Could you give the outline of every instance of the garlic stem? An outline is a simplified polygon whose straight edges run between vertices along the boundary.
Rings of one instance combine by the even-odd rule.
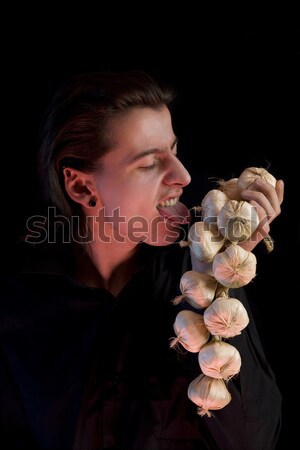
[[[269,253],[274,250],[274,241],[272,237],[268,234],[263,238],[263,241],[268,253]]]

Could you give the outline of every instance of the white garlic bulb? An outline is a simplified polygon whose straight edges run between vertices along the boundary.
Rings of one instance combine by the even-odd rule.
[[[238,178],[233,178],[226,181],[224,180],[218,180],[219,188],[226,195],[228,199],[232,200],[236,200],[238,201],[242,200],[237,184],[238,180]]]
[[[223,341],[214,339],[203,346],[199,353],[198,358],[199,364],[201,369],[204,374],[214,378],[221,378],[225,380],[229,380],[233,376],[239,373],[241,365],[241,358],[237,349],[232,345]]]
[[[255,208],[249,202],[243,201],[229,200],[223,206],[217,218],[217,225],[222,235],[232,242],[244,242],[250,237],[259,225],[259,218]]]
[[[274,187],[276,186],[276,178],[265,169],[264,168],[250,167],[244,170],[241,174],[238,179],[237,185],[240,192],[243,190],[248,189],[252,190],[252,186],[256,178],[261,178],[265,181],[269,183]]]
[[[241,287],[249,283],[256,275],[256,263],[257,261],[255,255],[251,252],[245,250],[238,245],[232,244],[224,251],[216,255],[213,261],[213,275],[219,283],[230,288],[236,288]]]
[[[203,316],[192,311],[186,310],[181,310],[177,315],[173,326],[177,337],[171,342],[170,346],[175,347],[179,343],[188,351],[193,353],[197,353],[209,339],[209,332],[205,326]]]
[[[209,223],[216,222],[218,214],[225,203],[228,199],[224,192],[218,189],[212,189],[206,194],[201,203],[202,215],[202,220]]]
[[[188,241],[192,252],[197,259],[201,262],[208,263],[212,261],[215,256],[220,250],[223,247],[225,240],[215,224],[200,221],[193,224],[189,230],[188,237]]]
[[[202,374],[197,377],[189,384],[188,391],[188,396],[190,400],[198,406],[198,414],[202,416],[206,415],[210,417],[211,415],[210,410],[217,410],[221,409],[227,405],[231,400],[231,395],[228,390],[223,380],[221,379],[213,378]]]
[[[230,297],[227,298],[221,297],[214,300],[210,306],[205,310],[203,316],[206,327],[212,335],[228,338],[241,334],[241,331],[249,324],[249,316],[243,304],[237,299]]]
[[[215,295],[217,284],[217,280],[213,277],[207,274],[198,272],[193,270],[185,272],[182,276],[180,282],[180,288],[182,295],[175,298],[173,301],[174,304],[178,304],[185,298],[192,307],[199,308],[205,308],[210,305]]]

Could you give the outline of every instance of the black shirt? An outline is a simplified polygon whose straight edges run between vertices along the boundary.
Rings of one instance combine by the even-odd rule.
[[[144,264],[116,298],[104,289],[90,288],[77,282],[70,274],[72,252],[53,249],[30,251],[26,266],[22,261],[20,270],[10,271],[1,282],[0,369],[0,443],[2,449],[101,450],[199,450],[206,449],[265,450],[275,448],[279,431],[281,398],[272,372],[265,358],[250,309],[243,290],[232,290],[231,296],[241,299],[248,312],[251,321],[242,334],[229,340],[240,351],[242,362],[241,373],[227,384],[233,398],[228,406],[218,411],[210,418],[197,416],[197,406],[187,398],[187,386],[200,372],[196,354],[170,349],[170,339],[174,336],[173,323],[180,308],[190,308],[187,304],[175,307],[171,301],[179,292],[180,276],[190,268],[189,250],[175,244],[169,247],[154,249],[144,246]]]

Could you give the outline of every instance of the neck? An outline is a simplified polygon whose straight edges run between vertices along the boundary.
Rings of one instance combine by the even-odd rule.
[[[130,279],[135,270],[138,268],[138,245],[115,242],[108,243],[96,241],[89,244],[86,244],[84,248],[85,252],[76,258],[76,278],[80,281],[91,287],[105,288],[115,296],[120,292]]]

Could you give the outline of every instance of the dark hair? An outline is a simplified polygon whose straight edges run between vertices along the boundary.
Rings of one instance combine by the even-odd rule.
[[[99,158],[109,151],[110,145],[106,132],[108,120],[133,107],[144,107],[159,108],[164,105],[169,107],[174,97],[171,88],[161,86],[148,75],[142,72],[127,72],[125,73],[89,73],[77,75],[64,83],[57,92],[46,114],[41,135],[42,141],[39,156],[39,174],[41,178],[44,196],[47,201],[58,207],[60,212],[68,218],[75,214],[82,218],[81,208],[69,198],[64,188],[63,167],[67,166],[79,169],[85,172],[92,172],[96,169]]]

